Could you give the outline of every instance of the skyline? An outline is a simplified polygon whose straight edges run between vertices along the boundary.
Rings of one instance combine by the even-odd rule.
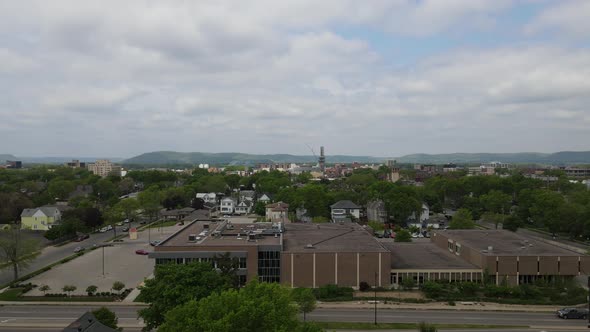
[[[241,151],[245,153],[310,155],[307,145],[326,146],[326,153],[383,157],[395,157],[416,153],[494,153],[578,151],[588,150],[590,115],[590,53],[586,32],[590,30],[590,3],[586,1],[375,1],[369,7],[355,1],[289,2],[256,1],[245,4],[219,1],[194,3],[141,1],[88,3],[83,6],[74,1],[29,1],[0,3],[0,86],[5,94],[0,100],[0,152],[21,156],[98,156],[126,158],[148,152],[165,150],[195,152]]]

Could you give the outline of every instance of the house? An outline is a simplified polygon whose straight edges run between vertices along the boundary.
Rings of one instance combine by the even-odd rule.
[[[272,202],[272,196],[271,198],[270,194],[265,193],[264,192],[260,198],[258,198],[258,201],[262,202],[266,204]]]
[[[251,212],[252,206],[252,202],[247,200],[244,200],[235,206],[235,213],[238,214],[243,215],[248,214]]]
[[[256,196],[256,194],[254,190],[241,190],[239,193],[239,200],[242,201],[247,201],[251,203],[255,200]]]
[[[96,318],[91,312],[85,312],[82,316],[75,321],[68,325],[62,332],[116,332],[117,330],[109,327],[103,324],[99,321]]]
[[[55,207],[44,206],[44,207],[35,208],[31,209],[24,209],[21,215],[21,229],[42,230],[47,230],[60,221],[62,215],[59,209]]]
[[[234,199],[229,197],[225,197],[227,198],[222,199],[220,205],[220,213],[225,214],[233,214],[234,212],[235,207],[236,203]]]
[[[361,207],[349,200],[341,200],[330,206],[331,208],[331,214],[332,222],[337,222],[358,220],[360,217],[360,211]]]
[[[370,221],[375,221],[383,223],[387,223],[387,213],[384,202],[381,200],[376,200],[367,203],[366,211],[367,215],[367,219]]]
[[[288,214],[289,204],[280,201],[276,203],[266,205],[266,220],[272,222],[288,222]]]
[[[416,214],[414,213],[408,218],[412,220],[417,222],[420,223],[420,224],[429,219],[430,212],[429,207],[427,204],[423,203],[422,206],[422,208],[419,220],[416,220]]]
[[[161,217],[166,220],[181,220],[189,215],[195,211],[195,209],[194,208],[186,207],[187,208],[180,209],[166,210],[162,210],[160,213]]]
[[[196,194],[196,198],[202,199],[205,203],[217,204],[217,194],[212,192],[210,193],[198,193]]]

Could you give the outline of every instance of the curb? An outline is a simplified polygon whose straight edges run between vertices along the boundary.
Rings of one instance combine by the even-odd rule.
[[[50,301],[0,301],[0,306],[108,306],[131,306],[144,307],[149,305],[147,303],[139,302],[72,302]]]

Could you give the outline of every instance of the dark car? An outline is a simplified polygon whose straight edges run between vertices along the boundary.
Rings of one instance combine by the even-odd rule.
[[[139,255],[147,255],[149,254],[148,251],[141,249],[137,250],[134,252]]]
[[[89,238],[89,235],[88,234],[84,234],[79,236],[75,239],[76,242],[80,242],[84,240]]]
[[[557,316],[564,319],[587,319],[588,317],[589,310],[584,308],[564,308],[562,309],[557,311]]]
[[[129,227],[127,226],[126,226],[122,228],[123,233],[124,232],[128,232],[129,231]]]

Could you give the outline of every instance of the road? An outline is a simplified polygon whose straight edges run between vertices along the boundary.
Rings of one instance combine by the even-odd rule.
[[[115,233],[112,231],[108,231],[104,233],[96,233],[90,234],[90,238],[80,242],[71,242],[59,247],[51,246],[43,248],[41,254],[32,261],[28,267],[24,268],[19,272],[19,276],[23,276],[56,262],[73,254],[74,249],[79,246],[89,247],[96,243],[101,243],[113,237]],[[13,272],[12,265],[0,270],[0,284],[5,284],[13,280]],[[121,230],[124,226],[117,226],[117,235],[122,234]]]
[[[581,320],[561,320],[551,313],[497,312],[473,311],[415,310],[379,310],[378,315],[378,322],[387,322],[414,323],[423,321],[431,323],[464,324],[484,324],[522,326],[530,326],[532,329],[513,328],[501,331],[557,331],[561,332],[585,328],[588,322]],[[18,331],[17,328],[29,327],[29,331],[36,331],[35,328],[45,331],[58,330],[68,325],[86,311],[97,308],[93,306],[45,305],[38,306],[30,305],[0,306],[0,331]],[[368,309],[318,309],[306,316],[312,321],[373,322],[374,312]],[[141,329],[142,323],[137,317],[137,311],[142,307],[138,306],[112,306],[109,308],[116,313],[119,319],[119,325],[125,328],[125,332]],[[487,331],[487,328],[480,331]]]

